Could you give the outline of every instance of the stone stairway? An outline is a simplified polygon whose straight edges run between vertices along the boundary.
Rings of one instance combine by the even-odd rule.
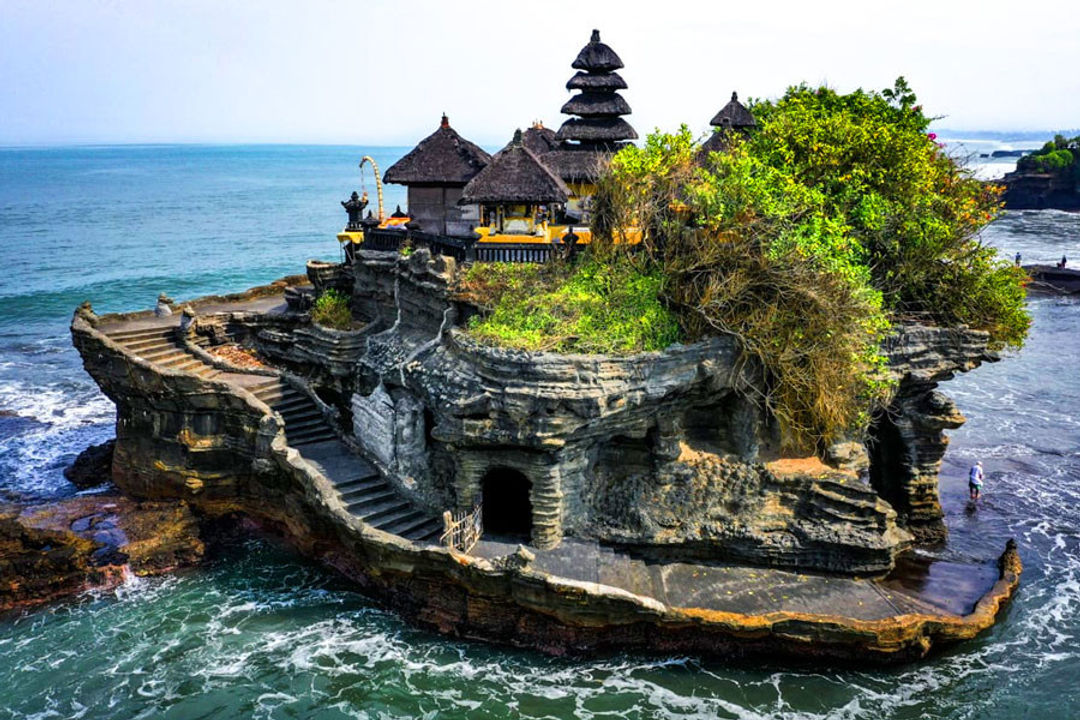
[[[326,421],[320,409],[309,397],[278,378],[218,370],[187,350],[176,338],[176,327],[172,325],[125,330],[106,331],[107,335],[130,352],[159,367],[188,372],[203,378],[228,381],[247,390],[280,414],[285,424],[286,441],[333,483],[349,512],[371,526],[421,544],[437,543],[442,532],[442,523],[440,519],[416,507],[397,492],[370,463],[352,453]]]

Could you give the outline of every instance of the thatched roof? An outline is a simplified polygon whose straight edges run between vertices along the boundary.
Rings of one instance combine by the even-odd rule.
[[[609,72],[594,74],[578,71],[566,84],[567,90],[606,90],[613,91],[628,88],[625,81],[617,72]]]
[[[491,157],[479,147],[463,138],[450,127],[447,117],[443,115],[439,128],[431,135],[424,139],[411,151],[388,169],[383,176],[384,182],[408,185],[417,184],[464,185],[474,177],[491,161]]]
[[[606,72],[619,69],[624,66],[618,55],[608,46],[600,41],[599,31],[594,29],[589,42],[579,53],[572,65],[574,69],[596,72]]]
[[[559,140],[573,140],[587,142],[613,142],[638,138],[636,131],[624,119],[617,117],[590,117],[588,118],[569,118],[561,127],[556,136]]]
[[[539,158],[554,150],[560,149],[563,145],[556,137],[556,132],[538,123],[529,128],[522,133],[522,144]],[[512,139],[509,143],[492,156],[493,161],[514,146],[515,139]]]
[[[617,146],[610,149],[599,149],[594,146],[567,146],[563,148],[547,153],[540,158],[542,163],[566,182],[594,182],[603,170]]]
[[[570,191],[564,182],[543,164],[534,153],[524,146],[521,132],[517,131],[511,145],[499,152],[492,162],[479,173],[465,186],[459,204],[490,203],[494,204],[525,203],[529,204],[562,203],[568,199]]]
[[[582,92],[572,98],[562,106],[561,113],[571,115],[588,116],[615,116],[631,114],[631,109],[627,102],[618,93],[610,92]]]
[[[738,129],[756,127],[756,121],[750,111],[738,101],[737,93],[733,92],[730,101],[710,120],[710,125],[721,127],[728,127]]]

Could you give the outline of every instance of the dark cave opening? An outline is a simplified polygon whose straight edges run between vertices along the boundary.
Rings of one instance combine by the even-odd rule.
[[[499,467],[490,470],[485,474],[481,482],[482,504],[483,502],[482,518],[484,533],[527,541],[531,538],[532,526],[532,507],[530,498],[531,484],[527,477],[520,472],[509,468]]]
[[[871,485],[880,497],[890,504],[901,515],[906,515],[910,509],[907,495],[904,489],[901,475],[905,450],[903,440],[899,430],[889,414],[887,411],[881,415],[870,429],[868,447],[870,462],[869,472]]]

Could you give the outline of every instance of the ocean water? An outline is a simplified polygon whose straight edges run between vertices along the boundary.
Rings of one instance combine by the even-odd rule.
[[[507,718],[998,718],[1080,718],[1080,390],[1076,367],[1080,344],[1080,301],[1037,297],[1029,302],[1036,322],[1024,350],[943,385],[970,420],[952,435],[942,477],[942,494],[951,536],[949,558],[995,558],[1009,536],[1018,539],[1026,569],[1021,589],[999,625],[984,635],[918,664],[888,669],[789,668],[781,664],[627,655],[576,661],[452,640],[417,630],[350,589],[339,577],[272,544],[253,540],[204,567],[0,618],[0,718]],[[307,257],[337,258],[335,234],[345,219],[338,202],[361,185],[356,163],[367,152],[385,168],[403,149],[340,147],[148,147],[0,150],[0,500],[46,500],[75,494],[61,471],[85,445],[111,437],[113,409],[83,370],[66,331],[72,310],[86,298],[101,312],[149,307],[161,290],[177,298],[241,289],[301,270]],[[983,234],[1009,258],[1018,250],[1028,262],[1080,256],[1080,215],[1048,212],[1009,213]],[[985,499],[975,513],[966,511],[965,469],[979,457],[988,474]],[[404,200],[399,187],[387,193],[389,208]]]

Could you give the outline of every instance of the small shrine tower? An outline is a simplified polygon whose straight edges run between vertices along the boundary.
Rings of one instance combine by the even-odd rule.
[[[751,112],[739,102],[737,92],[732,92],[731,99],[710,121],[710,125],[716,128],[713,133],[703,145],[703,150],[710,152],[725,150],[726,136],[733,132],[746,136],[756,128],[757,124]]]

